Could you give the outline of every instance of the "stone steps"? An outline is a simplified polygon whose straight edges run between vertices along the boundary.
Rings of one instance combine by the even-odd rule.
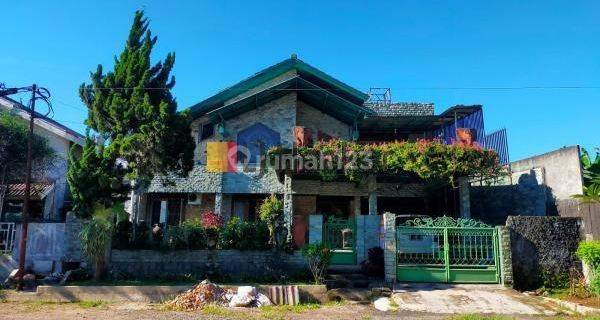
[[[353,288],[357,288],[364,289],[369,288],[370,284],[370,280],[366,275],[361,272],[360,266],[352,265],[337,265],[328,267],[328,275],[325,283],[328,289]]]

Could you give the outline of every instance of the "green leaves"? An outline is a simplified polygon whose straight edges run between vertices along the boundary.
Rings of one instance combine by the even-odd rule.
[[[113,70],[105,73],[101,65],[90,76],[91,84],[81,84],[79,91],[81,99],[89,109],[86,125],[107,139],[112,159],[123,158],[128,162],[127,177],[131,179],[149,180],[155,174],[169,171],[184,174],[192,169],[194,144],[189,130],[190,118],[187,113],[181,114],[177,113],[177,105],[170,91],[175,84],[175,79],[170,74],[175,61],[175,53],[169,53],[164,60],[152,65],[151,60],[151,52],[157,40],[149,31],[149,23],[142,11],[137,11],[123,51],[115,60]]]
[[[26,121],[14,115],[4,111],[0,111],[0,174],[4,173],[6,176],[0,176],[0,184],[4,182],[18,181],[22,182],[24,178],[26,164],[27,152],[28,127]],[[32,158],[36,167],[43,169],[44,165],[54,160],[55,154],[48,144],[48,140],[34,133],[32,149]]]
[[[302,254],[306,259],[310,270],[314,278],[316,284],[320,284],[324,281],[327,269],[331,261],[332,253],[330,249],[325,246],[321,243],[313,243],[307,245],[302,248]]]

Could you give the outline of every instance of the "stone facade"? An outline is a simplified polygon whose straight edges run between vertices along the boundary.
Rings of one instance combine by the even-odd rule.
[[[289,275],[299,272],[303,272],[306,268],[306,260],[298,250],[291,254],[277,251],[250,251],[228,250],[197,250],[189,251],[185,250],[162,253],[158,251],[146,250],[127,251],[121,250],[112,250],[111,268],[129,277],[138,278],[166,277],[178,275],[191,274],[201,277],[207,274],[217,274],[229,277],[235,280],[240,280],[246,277]]]
[[[396,281],[396,237],[395,218],[395,214],[389,213],[383,213],[383,230],[384,234],[383,238],[384,242],[384,261],[385,279],[386,283],[390,284]]]
[[[507,219],[506,226],[510,231],[510,242],[512,254],[513,278],[515,288],[526,290],[538,288],[542,283],[546,275],[555,276],[568,275],[572,267],[580,269],[581,265],[575,254],[578,244],[581,240],[580,220],[577,218],[512,216]]]
[[[321,132],[331,137],[335,137],[348,140],[351,138],[351,133],[352,129],[349,125],[338,120],[322,112],[299,100],[298,103],[296,118],[296,125],[311,128],[313,141],[318,141],[318,133]]]
[[[377,116],[389,117],[400,116],[430,116],[434,115],[434,103],[401,103],[381,104],[367,104],[367,106],[376,112]]]

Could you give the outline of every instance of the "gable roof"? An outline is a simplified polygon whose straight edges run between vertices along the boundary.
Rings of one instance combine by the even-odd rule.
[[[35,125],[43,128],[51,132],[76,144],[83,145],[85,138],[83,135],[68,127],[60,123],[37,112],[35,112],[35,119],[34,121]],[[29,121],[29,109],[18,102],[7,97],[0,97],[0,107],[4,107],[10,111],[14,111],[16,115],[28,121]]]
[[[221,91],[215,95],[204,100],[190,107],[193,118],[215,110],[224,106],[227,101],[238,96],[243,93],[287,73],[291,71],[295,71],[297,77],[317,87],[317,90],[325,90],[338,96],[342,99],[361,108],[362,104],[367,100],[368,95],[336,79],[314,67],[297,58],[294,54],[290,58],[282,61],[259,72],[248,78],[241,81],[236,84]]]

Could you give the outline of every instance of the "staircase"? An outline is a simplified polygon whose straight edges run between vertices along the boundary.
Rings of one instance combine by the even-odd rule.
[[[360,266],[354,265],[333,265],[328,268],[328,275],[325,283],[328,289],[353,288],[361,289],[365,289],[369,288],[370,282],[369,278],[361,272]]]

